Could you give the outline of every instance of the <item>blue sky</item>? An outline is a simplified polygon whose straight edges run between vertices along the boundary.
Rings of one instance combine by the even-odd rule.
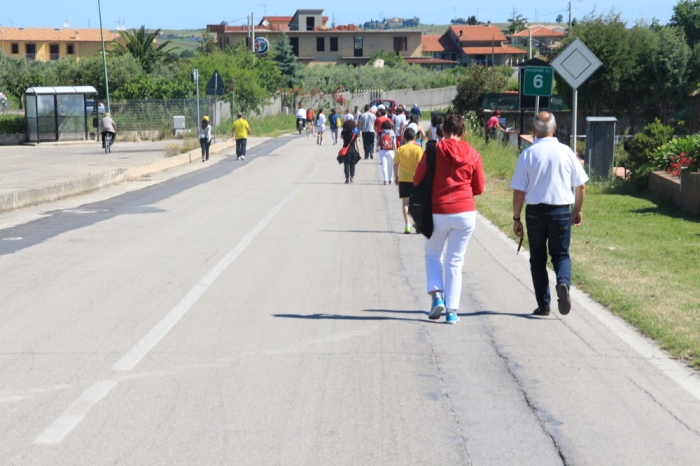
[[[266,11],[268,15],[292,15],[297,8],[324,8],[324,14],[335,18],[338,24],[359,23],[384,16],[412,17],[418,16],[422,23],[445,24],[455,17],[466,17],[477,14],[477,2],[467,4],[463,1],[445,1],[437,3],[437,8],[426,8],[431,2],[424,0],[404,0],[397,2],[319,2],[315,0],[300,2],[265,0],[245,3],[246,7],[239,7],[245,2],[225,2],[211,0],[158,2],[130,0],[102,0],[103,25],[114,30],[122,20],[128,29],[144,24],[151,29],[199,29],[206,25],[227,21],[231,24],[244,24],[246,15],[252,12],[259,19]],[[31,27],[63,27],[65,20],[72,27],[97,27],[99,23],[97,0],[71,0],[64,2],[53,0],[34,0],[26,5],[21,2],[4,2],[0,10],[0,26]],[[670,20],[676,0],[572,0],[574,17],[581,17],[595,9],[600,12],[618,11],[630,24],[640,18],[650,22],[655,16],[664,24]],[[559,11],[567,19],[567,1],[544,2],[533,0],[519,0],[510,2],[484,2],[478,8],[478,16],[481,21],[504,22],[512,13],[513,7],[532,22],[543,21],[554,21]]]

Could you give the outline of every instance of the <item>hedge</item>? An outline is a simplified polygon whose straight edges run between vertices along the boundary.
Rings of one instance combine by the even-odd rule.
[[[12,134],[25,133],[25,119],[24,115],[0,115],[0,134]]]

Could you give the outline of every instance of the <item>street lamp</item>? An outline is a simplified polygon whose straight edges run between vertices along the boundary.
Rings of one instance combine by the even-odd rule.
[[[104,73],[104,83],[106,95],[106,112],[109,113],[110,111],[110,104],[109,95],[108,80],[106,62],[106,58],[104,38],[102,23],[101,13],[101,9],[100,0],[98,0],[98,7],[100,23],[100,28],[102,48],[103,61]],[[94,107],[97,108],[97,105]]]

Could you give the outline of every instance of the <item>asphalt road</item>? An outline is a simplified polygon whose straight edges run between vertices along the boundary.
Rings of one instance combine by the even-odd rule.
[[[421,236],[403,235],[396,187],[381,186],[377,160],[359,163],[355,184],[346,185],[332,145],[316,146],[311,138],[278,138],[252,149],[245,163],[232,158],[146,187],[69,209],[45,207],[43,216],[0,230],[0,464],[35,465],[431,464],[517,465],[700,464],[700,384],[697,376],[669,358],[575,289],[571,315],[537,319],[527,315],[535,307],[526,254],[515,255],[515,245],[481,218],[467,252],[460,324],[453,326],[427,321]]]

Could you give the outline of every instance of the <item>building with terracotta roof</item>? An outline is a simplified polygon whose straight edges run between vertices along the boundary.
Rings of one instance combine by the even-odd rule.
[[[91,56],[101,52],[101,45],[100,28],[81,29],[71,28],[30,28],[0,27],[0,39],[3,43],[0,47],[5,55],[16,58],[23,58],[30,61],[46,61],[57,60],[64,57],[79,60],[84,57]],[[105,45],[119,39],[119,35],[103,29]]]
[[[496,25],[453,25],[442,36],[426,35],[422,37],[423,54],[438,59],[454,60],[463,65],[508,65],[512,66],[518,63],[525,55],[526,51],[506,44],[507,40],[502,31]]]
[[[539,25],[534,25],[526,29],[518,32],[509,36],[512,45],[529,47],[530,33],[533,41],[533,49],[537,54],[545,56],[551,55],[554,50],[559,46],[561,41],[566,35],[563,27],[553,27],[551,28]]]

